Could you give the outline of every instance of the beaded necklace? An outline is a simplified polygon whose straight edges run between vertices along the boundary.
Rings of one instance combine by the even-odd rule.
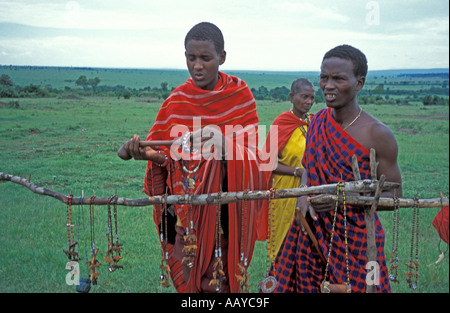
[[[247,195],[249,190],[248,189],[244,191],[243,196],[241,202],[241,231],[240,254],[240,261],[238,265],[239,275],[236,275],[237,280],[240,282],[241,290],[244,294],[249,292],[249,275],[247,271],[248,263],[247,253],[245,245],[247,241],[247,226],[246,228],[247,222]]]
[[[184,237],[185,245],[182,250],[185,254],[185,256],[182,260],[182,264],[186,264],[189,268],[193,268],[196,255],[195,252],[197,248],[196,244],[197,240],[196,235],[194,234],[193,211],[192,198],[196,183],[196,175],[191,175],[198,171],[201,161],[200,159],[198,166],[193,170],[188,170],[183,164],[183,172],[187,173],[186,178],[183,174],[184,185],[185,191],[188,195],[187,216],[187,222],[186,233]]]
[[[261,282],[260,286],[262,293],[270,293],[274,291],[278,283],[274,276],[269,275],[270,268],[273,266],[273,272],[276,273],[275,264],[275,233],[274,229],[275,225],[275,212],[274,199],[276,194],[276,190],[272,187],[269,191],[269,195],[268,220],[267,243],[266,276],[266,278]]]
[[[329,293],[338,292],[351,293],[350,276],[348,254],[347,228],[347,214],[344,187],[344,182],[340,181],[337,185],[337,196],[332,226],[332,230],[328,252],[327,262],[326,265],[324,279],[321,284],[320,288],[322,293]],[[346,270],[347,274],[347,278],[345,284],[331,284],[327,279],[328,269],[330,261],[330,257],[332,248],[333,238],[335,234],[336,218],[338,212],[339,202],[339,197],[342,193],[343,201],[344,226],[345,246]]]
[[[185,254],[185,256],[182,260],[182,264],[186,264],[188,268],[192,268],[196,257],[197,241],[196,235],[194,234],[193,211],[192,199],[196,184],[196,180],[197,176],[195,174],[200,168],[202,162],[201,157],[197,164],[190,168],[187,167],[188,161],[181,160],[181,164],[183,172],[184,189],[189,198],[187,208],[187,221],[186,234],[184,237],[185,245],[182,250]],[[193,146],[193,137],[192,132],[188,132],[183,135],[181,147],[184,153],[191,155],[198,152]]]
[[[169,278],[170,268],[168,263],[169,257],[169,253],[167,249],[168,231],[167,218],[168,220],[167,213],[167,199],[168,195],[166,186],[166,192],[164,196],[164,203],[161,207],[161,212],[160,210],[161,216],[160,231],[161,253],[161,262],[160,267],[161,271],[160,280],[160,285],[163,287],[170,287]]]
[[[222,291],[223,287],[223,283],[225,280],[225,273],[223,270],[222,252],[221,245],[221,238],[224,232],[221,226],[221,200],[222,186],[220,186],[219,191],[217,197],[216,215],[215,228],[215,248],[214,253],[215,259],[213,277],[208,284],[215,287],[216,292]]]
[[[196,236],[194,233],[193,217],[192,208],[192,192],[189,195],[189,201],[187,213],[188,224],[186,228],[186,234],[184,237],[185,245],[182,250],[185,254],[185,256],[182,260],[182,264],[186,264],[189,269],[193,267],[196,256],[195,252],[197,248],[196,242],[197,240]]]
[[[123,250],[122,244],[119,243],[117,216],[117,202],[118,198],[117,193],[116,195],[109,197],[107,203],[108,216],[107,229],[107,235],[108,247],[104,259],[109,265],[108,269],[111,273],[118,269],[122,269],[123,266],[116,264],[122,259],[121,252],[122,248]],[[110,205],[114,201],[113,209],[114,219],[115,223],[114,224],[115,228],[114,239],[113,236],[113,229],[111,211],[111,207]]]
[[[66,222],[68,237],[68,248],[67,250],[63,250],[67,257],[68,257],[69,261],[76,261],[76,262],[80,260],[79,255],[77,251],[75,251],[75,247],[79,243],[74,241],[74,230],[73,232],[74,225],[72,219],[72,202],[73,196],[72,194],[67,197],[66,214],[67,212],[67,224]]]
[[[310,122],[310,118],[309,114],[305,114],[305,118],[298,117],[293,111],[293,109],[291,109],[290,112],[296,116],[301,121],[306,122],[304,123],[309,124]],[[307,130],[304,127],[304,125],[300,125],[300,128],[304,136],[306,137]]]
[[[399,283],[398,276],[398,264],[399,260],[398,256],[399,236],[399,221],[400,217],[399,206],[399,198],[395,194],[395,189],[394,191],[394,200],[393,223],[393,228],[392,235],[393,233],[392,248],[390,266],[388,270],[389,274],[389,278],[392,282]]]
[[[96,196],[92,196],[90,199],[90,204],[89,208],[90,212],[90,218],[91,252],[91,260],[86,261],[86,264],[90,265],[89,266],[89,272],[91,272],[90,279],[91,280],[93,285],[97,285],[97,280],[100,273],[101,272],[96,272],[97,268],[100,267],[101,263],[96,259],[99,249],[95,247],[95,209],[93,205],[95,197]]]
[[[408,282],[409,286],[412,290],[416,290],[418,286],[419,266],[418,260],[419,238],[419,200],[416,195],[414,198],[414,207],[412,224],[411,239],[410,262],[405,264],[408,268],[408,272],[405,272],[406,280]],[[415,259],[412,257],[415,249]]]

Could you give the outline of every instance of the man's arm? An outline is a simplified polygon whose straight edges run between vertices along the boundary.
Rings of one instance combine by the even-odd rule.
[[[304,169],[299,167],[295,167],[289,166],[278,161],[277,164],[277,166],[273,171],[274,174],[283,175],[289,175],[299,177],[301,177],[304,171]]]
[[[387,182],[392,182],[399,183],[400,187],[395,190],[395,194],[398,197],[402,197],[402,179],[398,162],[398,145],[394,135],[388,127],[381,123],[377,123],[372,127],[371,132],[373,135],[373,147],[376,153],[376,161],[379,163],[377,169],[377,179],[379,179],[381,175],[385,176]],[[387,197],[392,197],[394,194],[394,190],[390,190],[382,193],[382,196]]]

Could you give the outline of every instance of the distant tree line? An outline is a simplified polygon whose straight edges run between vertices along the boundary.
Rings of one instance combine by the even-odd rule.
[[[64,89],[56,89],[49,85],[43,86],[38,86],[31,84],[23,87],[15,85],[8,75],[2,74],[0,77],[0,98],[43,97],[54,97],[67,95],[86,96],[110,96],[127,99],[132,97],[147,98],[149,102],[166,99],[174,88],[169,89],[167,82],[163,82],[157,87],[131,88],[120,85],[112,86],[100,85],[101,80],[99,77],[87,78],[84,74],[75,80],[75,87],[66,86]],[[449,105],[448,94],[449,96],[448,80],[443,82],[441,87],[432,86],[428,89],[401,90],[399,89],[392,90],[384,84],[377,84],[374,88],[368,84],[359,94],[359,101],[364,104],[390,104],[399,105],[411,103],[411,101],[420,102],[424,105]],[[284,86],[274,88],[270,89],[264,86],[257,88],[250,88],[256,100],[289,101],[289,95],[290,89]],[[322,91],[319,88],[316,92],[316,103],[323,103],[324,99]]]

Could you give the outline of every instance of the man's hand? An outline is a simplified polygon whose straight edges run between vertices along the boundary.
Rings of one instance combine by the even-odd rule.
[[[302,196],[297,199],[296,210],[296,218],[297,222],[300,226],[302,231],[305,235],[307,235],[307,231],[306,231],[305,227],[301,221],[300,217],[299,219],[299,214],[300,214],[305,217],[306,217],[306,213],[310,212],[309,213],[313,220],[315,221],[317,220],[317,216],[316,212],[310,203],[310,201],[311,197],[307,196]]]
[[[140,147],[139,142],[140,144],[140,137],[135,134],[132,138],[125,143],[118,151],[118,156],[124,160],[128,160],[132,158],[136,160],[147,160],[161,164],[164,162],[165,158],[162,154],[159,153],[155,150],[150,147]]]

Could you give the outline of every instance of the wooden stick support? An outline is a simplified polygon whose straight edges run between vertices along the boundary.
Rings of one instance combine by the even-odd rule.
[[[304,228],[311,240],[316,250],[325,265],[327,262],[327,261],[320,247],[316,237],[312,231],[306,219],[301,212],[296,212],[296,214]]]
[[[358,156],[354,155],[352,157],[352,169],[355,181],[357,181],[361,180],[360,172],[358,162],[357,157]]]
[[[169,140],[165,141],[161,140],[162,141],[140,141],[139,146],[142,147],[147,147],[164,146],[171,146],[177,142],[177,140]]]
[[[177,143],[177,141],[179,142],[178,138],[177,140],[169,140],[165,141],[161,140],[159,141],[140,141],[139,144],[140,147],[148,147],[171,146]],[[123,145],[118,151],[117,153],[120,158],[124,160],[129,160],[132,158],[131,157],[127,152],[124,147]]]
[[[367,260],[368,264],[371,262],[376,262],[377,256],[377,251],[375,233],[375,214],[378,204],[382,188],[385,180],[385,176],[381,174],[381,177],[374,195],[374,200],[371,207],[365,207],[364,214],[366,226],[367,248],[366,257],[367,255]],[[366,284],[366,293],[376,293],[376,284]]]

